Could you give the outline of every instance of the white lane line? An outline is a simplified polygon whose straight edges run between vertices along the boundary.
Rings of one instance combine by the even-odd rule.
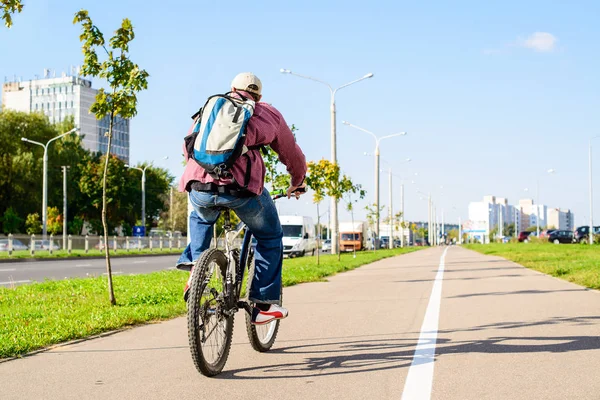
[[[409,369],[402,397],[403,400],[429,400],[431,396],[434,370],[435,352],[438,330],[440,308],[442,291],[443,276],[445,267],[445,258],[448,248],[446,248],[441,257],[440,262],[421,329],[420,336],[414,354],[412,363]]]
[[[134,261],[133,264],[141,264],[146,263],[149,261]]]
[[[121,274],[124,272],[122,271],[112,271],[113,276],[114,275],[117,274]],[[107,273],[103,273],[102,275],[108,275]]]
[[[13,272],[17,270],[14,268],[10,269],[0,269],[0,272]]]
[[[74,266],[78,267],[90,267],[93,265],[91,264],[78,264]]]
[[[12,281],[0,282],[0,285],[9,285],[19,283],[28,283],[32,281],[30,280],[14,280],[16,281]]]

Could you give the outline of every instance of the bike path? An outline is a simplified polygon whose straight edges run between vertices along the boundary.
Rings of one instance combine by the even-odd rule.
[[[285,303],[291,316],[283,322],[272,352],[260,354],[251,349],[246,336],[243,315],[237,317],[233,346],[224,372],[216,378],[205,378],[195,371],[189,353],[185,318],[144,326],[101,338],[61,347],[29,357],[0,364],[2,399],[58,398],[63,399],[192,399],[216,397],[303,399],[535,399],[598,398],[600,383],[594,381],[600,362],[599,318],[600,298],[598,293],[531,271],[510,262],[451,247],[440,265],[444,249],[431,249],[380,261],[356,270],[329,278],[327,282],[298,285],[284,290]],[[434,301],[439,288],[438,319]]]

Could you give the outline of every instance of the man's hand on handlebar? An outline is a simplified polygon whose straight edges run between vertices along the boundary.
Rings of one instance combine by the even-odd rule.
[[[306,193],[306,185],[307,184],[303,183],[299,186],[290,186],[287,190],[287,195],[288,199],[294,196],[298,199],[300,198],[301,194]]]

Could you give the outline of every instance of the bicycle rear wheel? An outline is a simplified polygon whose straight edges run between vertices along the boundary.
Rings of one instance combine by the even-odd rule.
[[[225,280],[228,262],[223,252],[215,249],[210,249],[205,251],[199,259],[192,273],[192,279],[189,297],[187,302],[188,310],[187,316],[189,345],[193,361],[198,371],[206,376],[214,376],[220,373],[224,367],[228,357],[231,345],[234,319],[226,308],[226,301],[227,297]]]
[[[246,312],[246,324],[247,332],[250,343],[254,350],[261,352],[265,352],[270,350],[275,342],[279,327],[280,320],[275,320],[267,324],[261,325],[253,325],[251,322],[251,316]],[[254,259],[253,254],[250,254],[247,261],[248,269],[247,292],[249,293],[254,273]],[[282,302],[282,292],[280,297],[279,306]]]

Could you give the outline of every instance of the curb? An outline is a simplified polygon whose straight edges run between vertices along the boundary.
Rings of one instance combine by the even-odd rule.
[[[35,262],[58,261],[81,260],[105,259],[105,256],[76,256],[74,257],[55,257],[33,258],[6,258],[0,259],[0,264],[7,263],[14,263]],[[141,254],[111,254],[111,259],[116,258],[141,257],[171,256],[176,256],[181,253],[158,253],[148,254],[147,253]]]
[[[109,336],[128,330],[137,326],[138,325],[133,325],[114,330],[83,338],[71,340],[71,341],[59,343],[23,354],[23,355],[0,359],[0,364],[12,361],[29,357],[42,353],[50,351],[54,349],[76,344]]]

